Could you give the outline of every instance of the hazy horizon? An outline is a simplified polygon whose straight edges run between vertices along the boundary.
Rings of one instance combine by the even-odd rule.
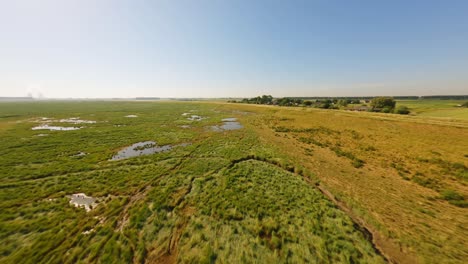
[[[468,3],[463,1],[394,1],[387,3],[368,1],[353,3],[338,1],[93,1],[63,1],[53,0],[37,1],[20,0],[0,2],[0,97],[89,98],[122,98],[145,97],[178,98],[205,98],[252,97],[268,93],[276,97],[365,96],[468,95],[468,33],[465,28],[468,23]]]
[[[185,97],[181,96],[175,97],[142,96],[124,97],[57,97],[44,97],[43,95],[9,96],[0,96],[0,99],[18,99],[37,100],[41,100],[45,101],[50,100],[121,100],[139,100],[137,99],[144,100],[169,100],[200,99],[204,100],[217,99],[235,99],[252,98],[270,94],[259,94],[254,96],[224,97]],[[380,95],[368,95],[356,96],[352,95],[322,96],[306,96],[308,95],[300,96],[273,96],[273,98],[337,98],[346,97],[350,98],[385,97],[393,97],[397,98],[402,97],[421,97],[423,98],[429,96],[448,96],[448,97],[452,96],[456,97],[457,96],[464,97],[468,96],[467,94],[424,94],[402,95],[396,95],[382,94]]]

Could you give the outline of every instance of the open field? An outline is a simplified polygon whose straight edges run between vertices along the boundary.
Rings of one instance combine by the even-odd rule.
[[[465,262],[468,257],[467,244],[467,233],[468,215],[466,210],[468,191],[467,185],[468,175],[468,122],[461,120],[457,121],[397,115],[302,108],[290,108],[244,105],[226,105],[226,109],[240,109],[257,113],[249,116],[252,127],[259,134],[262,141],[275,145],[319,178],[321,185],[346,204],[352,214],[364,221],[375,234],[374,238],[379,246],[398,262],[407,263],[422,262],[420,263]]]
[[[448,118],[468,120],[468,108],[458,107],[467,101],[465,100],[437,100],[426,99],[422,100],[397,100],[397,106],[401,105],[406,106],[410,109],[412,113],[419,116],[432,117]]]
[[[230,263],[258,261],[266,263],[277,262],[357,262],[378,263],[384,261],[348,216],[322,195],[313,184],[313,179],[290,171],[291,165],[288,157],[269,144],[259,144],[258,135],[250,128],[228,131],[213,131],[210,127],[220,124],[223,118],[245,118],[248,113],[219,111],[217,105],[188,103],[101,103],[97,102],[67,103],[47,103],[1,104],[1,180],[1,227],[0,263],[59,263],[90,262],[208,263],[215,261]],[[109,161],[120,148],[142,141],[155,141],[159,146],[190,143],[164,152],[115,161]],[[89,212],[71,205],[69,195],[83,193],[97,200]],[[31,130],[46,119],[53,120],[49,126],[81,127],[76,130]],[[69,124],[58,121],[73,117],[88,123]],[[187,120],[192,115],[200,116],[200,120]]]
[[[383,263],[387,261],[402,263],[463,263],[468,260],[468,202],[468,122],[462,118],[444,119],[419,116],[403,116],[386,114],[218,103],[174,102],[30,102],[30,103],[0,103],[0,209],[0,263],[73,263],[77,262],[176,263]],[[153,150],[157,153],[111,161],[121,149],[139,142],[134,152]],[[90,211],[70,205],[71,195],[83,193],[89,197]],[[237,118],[243,128],[230,130],[226,129],[227,118]],[[32,130],[45,127],[56,127],[60,130]]]

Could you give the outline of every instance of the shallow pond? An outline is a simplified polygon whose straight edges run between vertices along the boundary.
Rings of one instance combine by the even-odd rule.
[[[237,120],[237,118],[226,118],[221,120],[223,121],[221,122],[236,122]]]
[[[68,127],[54,126],[50,126],[46,124],[47,125],[43,125],[37,126],[32,128],[32,130],[42,130],[59,131],[64,131],[77,130],[82,128],[80,127]]]
[[[125,148],[121,150],[109,160],[113,161],[125,159],[138,156],[155,154],[156,153],[164,152],[172,150],[175,147],[180,147],[178,146],[184,147],[190,145],[190,143],[184,143],[176,145],[171,145],[157,146],[155,141],[145,141],[143,142],[139,142]]]
[[[212,126],[209,128],[213,131],[217,132],[233,130],[237,130],[243,128],[243,127],[238,121],[237,123],[237,118],[224,118],[226,119],[222,119],[223,123],[222,125]]]
[[[92,124],[96,123],[96,121],[86,120],[82,120],[78,117],[71,117],[73,118],[64,119],[60,119],[59,122],[64,123],[83,124]]]
[[[96,123],[96,121],[88,120],[82,120],[78,117],[73,117],[65,119],[62,119],[58,120],[46,117],[43,117],[38,120],[34,120],[33,122],[37,122],[41,123],[41,124],[32,128],[32,130],[39,130],[60,131],[66,131],[77,130],[82,128],[84,127],[68,127],[49,125],[50,123],[55,122],[63,123],[76,124],[92,124]]]
[[[243,126],[238,122],[224,122],[224,123],[220,128],[224,130],[237,130],[243,128]]]
[[[93,124],[97,123],[97,121],[89,120],[83,120],[79,118],[81,117],[75,117],[60,119],[59,120],[52,118],[44,117],[42,117],[40,118],[32,121],[44,124],[46,124],[54,122],[64,123],[79,124]]]

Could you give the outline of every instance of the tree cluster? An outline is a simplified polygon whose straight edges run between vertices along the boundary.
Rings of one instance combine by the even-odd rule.
[[[273,97],[270,95],[261,95],[263,96],[259,96],[252,98],[248,99],[246,98],[241,101],[242,103],[257,104],[264,104],[269,105],[273,104]]]
[[[270,95],[264,95],[251,98],[246,98],[239,101],[232,100],[228,102],[235,103],[260,104],[284,106],[294,106],[311,107],[325,109],[342,109],[347,107],[351,104],[362,104],[361,100],[356,98],[348,99],[313,99],[309,100],[301,98],[290,98],[286,97],[282,98],[274,98]],[[367,104],[369,102],[369,111],[386,113],[409,114],[409,109],[403,105],[396,108],[396,101],[391,97],[376,97],[369,101],[366,100]]]
[[[345,107],[349,104],[358,104],[362,102],[358,99],[322,99],[308,100],[300,98],[290,98],[286,97],[282,98],[274,98],[270,95],[263,95],[252,98],[246,98],[239,101],[234,100],[229,102],[235,103],[260,104],[272,105],[285,106],[302,106],[319,108],[328,109],[337,109],[341,107]]]
[[[396,104],[396,101],[391,97],[376,97],[370,101],[370,106],[372,110],[372,111],[377,112],[391,113],[394,109]]]
[[[396,101],[391,97],[376,97],[370,101],[371,111],[375,112],[390,113],[400,114],[405,115],[410,113],[410,110],[405,106],[399,106],[395,108],[396,104]]]

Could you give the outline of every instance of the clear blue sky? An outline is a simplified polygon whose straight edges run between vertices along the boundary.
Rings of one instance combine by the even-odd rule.
[[[21,96],[42,94],[47,97],[123,97],[146,96],[169,97],[247,97],[265,94],[277,96],[423,95],[432,94],[468,94],[468,1],[417,1],[361,1],[307,0],[303,1],[207,0],[156,0],[150,1],[130,0],[126,1],[110,0],[0,0],[0,96]]]

